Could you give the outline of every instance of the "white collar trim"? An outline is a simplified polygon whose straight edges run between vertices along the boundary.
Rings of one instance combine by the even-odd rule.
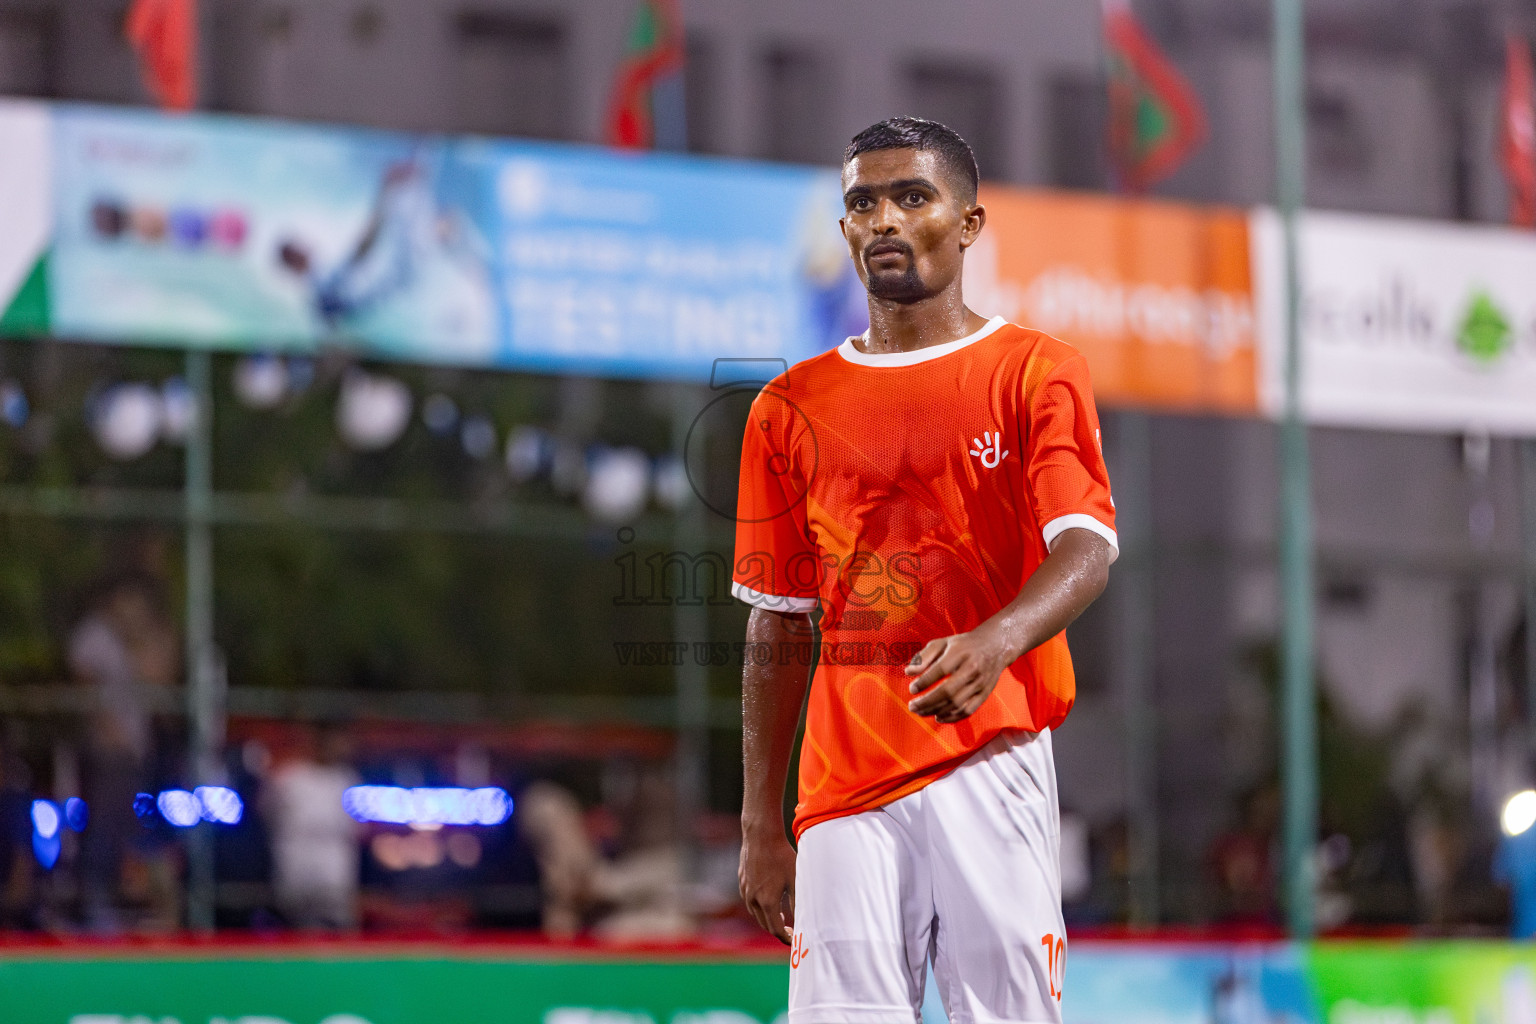
[[[838,346],[836,351],[844,360],[858,365],[880,367],[898,367],[915,365],[948,355],[988,336],[1008,322],[1000,315],[992,318],[981,328],[971,334],[951,342],[926,347],[912,351],[871,354],[859,351],[854,344],[854,338],[850,337]],[[867,341],[868,331],[863,336]]]

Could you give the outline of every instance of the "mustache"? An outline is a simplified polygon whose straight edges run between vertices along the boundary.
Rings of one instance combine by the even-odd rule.
[[[876,247],[886,247],[894,249],[909,257],[913,257],[913,249],[908,243],[897,239],[877,239],[866,246],[862,253],[867,262]]]

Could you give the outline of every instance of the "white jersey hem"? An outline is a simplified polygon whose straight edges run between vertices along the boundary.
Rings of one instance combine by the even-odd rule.
[[[1111,547],[1111,564],[1119,555],[1117,532],[1092,516],[1084,513],[1074,513],[1058,517],[1046,524],[1042,530],[1042,535],[1048,551],[1059,536],[1069,529],[1085,529],[1105,539]]]
[[[732,595],[743,602],[766,610],[784,613],[806,613],[814,611],[818,606],[818,599],[810,598],[768,594],[760,592],[733,581],[731,589]]]

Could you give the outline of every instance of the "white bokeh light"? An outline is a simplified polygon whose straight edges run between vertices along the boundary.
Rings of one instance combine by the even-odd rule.
[[[58,834],[61,822],[61,818],[58,807],[50,801],[42,799],[37,799],[32,802],[31,809],[31,817],[36,834],[45,839],[51,839]]]
[[[236,363],[233,373],[233,390],[242,403],[253,409],[264,410],[275,408],[286,398],[289,391],[289,380],[288,367],[282,359],[268,354],[256,354],[243,357]]]
[[[348,373],[343,380],[337,408],[337,423],[341,434],[350,446],[361,451],[377,451],[388,447],[401,436],[409,422],[413,403],[410,390],[403,382],[387,376],[376,376],[357,369]]]
[[[139,458],[148,452],[159,439],[162,425],[162,406],[158,390],[142,383],[125,383],[108,388],[97,400],[91,422],[92,432],[103,451],[114,459],[125,461]]]
[[[1511,837],[1520,835],[1530,829],[1536,822],[1536,790],[1526,790],[1513,794],[1505,803],[1501,816],[1501,824],[1505,833]]]
[[[649,495],[651,467],[649,459],[640,449],[627,447],[616,449],[601,449],[594,455],[583,495],[583,502],[589,514],[602,521],[616,524],[630,522],[643,511]]]

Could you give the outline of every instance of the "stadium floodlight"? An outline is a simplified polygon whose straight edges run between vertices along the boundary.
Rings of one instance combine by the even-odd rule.
[[[1501,816],[1501,824],[1504,832],[1512,837],[1522,834],[1536,824],[1536,790],[1527,789],[1514,794],[1506,801]]]
[[[364,785],[347,788],[343,796],[343,809],[357,821],[416,826],[469,825],[500,825],[511,816],[513,803],[506,791],[498,787],[463,788],[459,787],[424,787],[408,788],[393,786]]]

